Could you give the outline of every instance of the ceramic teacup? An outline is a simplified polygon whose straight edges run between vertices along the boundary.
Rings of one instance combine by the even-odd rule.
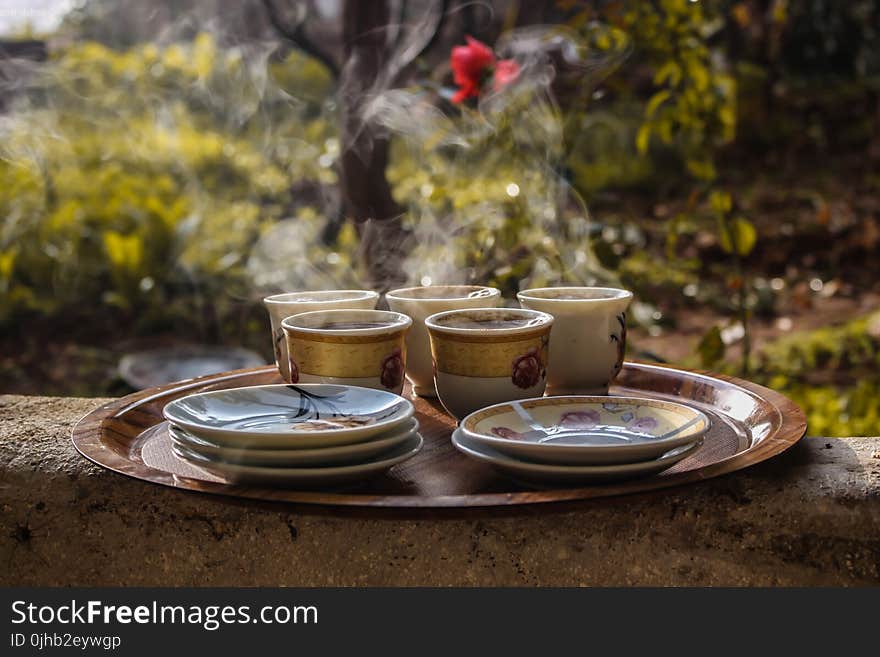
[[[633,297],[632,293],[621,289],[594,287],[555,287],[524,290],[517,295],[522,307],[549,313],[555,318],[548,371],[547,395],[595,394],[607,394],[610,384],[623,366],[626,343],[626,311]]]
[[[459,419],[480,408],[505,401],[541,396],[546,384],[549,336],[554,317],[546,313],[522,309],[494,308],[447,311],[429,316],[425,321],[430,336],[436,389],[439,399],[448,412]]]
[[[328,310],[303,313],[285,318],[282,323],[288,354],[288,382],[345,384],[385,390],[400,394],[403,386],[406,363],[405,336],[413,321],[407,316],[396,312],[373,310]]]
[[[334,290],[330,291],[307,291],[278,294],[265,297],[263,301],[270,317],[273,345],[276,363],[283,378],[289,381],[288,357],[282,322],[286,317],[301,313],[321,310],[340,309],[374,309],[380,296],[377,292],[366,290]]]
[[[437,285],[433,286],[401,288],[387,293],[386,298],[391,310],[403,313],[412,318],[413,326],[407,336],[408,357],[407,362],[407,377],[413,385],[413,392],[422,397],[435,397],[436,393],[433,377],[430,340],[424,321],[428,316],[442,311],[471,308],[494,308],[500,303],[501,293],[497,288],[474,285]]]

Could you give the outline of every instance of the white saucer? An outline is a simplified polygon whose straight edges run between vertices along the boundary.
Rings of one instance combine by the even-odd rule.
[[[172,449],[176,456],[195,466],[222,477],[233,483],[244,483],[271,486],[304,487],[330,487],[349,483],[380,474],[393,466],[414,456],[422,448],[423,440],[419,433],[414,433],[404,442],[388,452],[365,462],[343,466],[323,467],[277,468],[231,464],[210,460],[178,444],[173,444]]]
[[[173,425],[169,425],[169,433],[173,443],[210,460],[242,465],[280,467],[305,466],[324,466],[362,462],[390,450],[410,438],[419,428],[419,422],[414,418],[404,424],[391,430],[388,435],[383,435],[358,443],[310,449],[254,449],[247,447],[226,447],[209,442]]]
[[[165,406],[163,414],[168,421],[213,444],[226,447],[267,449],[288,448],[309,448],[356,443],[390,431],[413,416],[414,408],[411,402],[395,394],[381,390],[343,385],[321,384],[279,384],[247,387],[198,393],[175,400]]]
[[[655,460],[679,446],[690,445],[701,439],[710,427],[710,421],[704,413],[690,406],[664,400],[628,397],[588,396],[564,396],[539,398],[507,402],[476,411],[462,420],[460,430],[466,436],[489,449],[501,452],[515,459],[554,465],[599,465],[622,464]]]
[[[459,428],[452,433],[452,443],[460,451],[473,458],[487,462],[506,473],[523,480],[548,484],[566,484],[595,483],[646,476],[663,471],[697,451],[702,445],[701,439],[690,445],[677,447],[658,459],[626,464],[604,465],[549,465],[518,460],[501,453],[475,441],[470,437],[465,435]]]

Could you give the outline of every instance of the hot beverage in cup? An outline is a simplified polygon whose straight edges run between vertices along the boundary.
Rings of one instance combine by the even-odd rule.
[[[542,396],[546,385],[549,338],[554,317],[542,312],[520,309],[491,308],[447,311],[430,316],[425,320],[430,336],[436,389],[441,402],[450,413],[459,419],[478,409],[500,402]]]
[[[443,311],[474,308],[492,308],[497,306],[501,298],[500,292],[497,288],[473,285],[437,285],[433,286],[403,288],[389,292],[386,296],[390,309],[412,317],[413,326],[407,336],[408,357],[407,378],[412,382],[414,394],[424,397],[436,397],[433,377],[430,341],[425,321],[428,316]]]
[[[288,358],[286,343],[281,324],[286,317],[305,312],[334,309],[374,309],[379,297],[377,292],[366,290],[333,290],[329,291],[308,291],[279,294],[265,297],[263,301],[270,317],[273,345],[276,363],[283,378],[289,381]]]
[[[609,386],[623,366],[626,343],[626,312],[633,296],[631,292],[621,289],[593,287],[560,287],[524,290],[517,295],[522,307],[549,313],[555,318],[548,371],[547,392],[551,395],[594,394],[607,394]]]
[[[412,323],[409,317],[400,313],[374,310],[329,310],[304,313],[285,318],[282,323],[288,355],[288,381],[292,383],[326,383],[345,384],[387,390],[400,395],[403,386],[407,355],[405,336]]]

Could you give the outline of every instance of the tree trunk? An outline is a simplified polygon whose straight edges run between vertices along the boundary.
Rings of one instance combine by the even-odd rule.
[[[379,291],[385,291],[406,280],[402,269],[407,235],[402,224],[403,208],[394,200],[385,172],[388,161],[389,141],[363,122],[365,104],[380,85],[383,73],[387,70],[390,47],[388,43],[389,3],[385,0],[346,0],[343,11],[345,59],[339,84],[339,100],[341,111],[341,139],[340,184],[348,214],[357,224],[361,240],[361,257],[371,285]]]

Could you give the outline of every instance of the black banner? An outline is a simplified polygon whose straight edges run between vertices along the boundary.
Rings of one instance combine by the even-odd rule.
[[[196,649],[200,655],[336,654],[341,652],[407,654],[452,650],[470,655],[475,644],[492,646],[492,654],[538,650],[539,654],[561,652],[589,653],[598,648],[660,650],[662,654],[684,643],[709,649],[738,647],[751,652],[776,640],[789,653],[796,645],[833,650],[855,645],[861,633],[870,641],[879,593],[875,590],[493,589],[131,589],[2,589],[3,634],[0,638],[0,655],[59,654],[176,655]]]

